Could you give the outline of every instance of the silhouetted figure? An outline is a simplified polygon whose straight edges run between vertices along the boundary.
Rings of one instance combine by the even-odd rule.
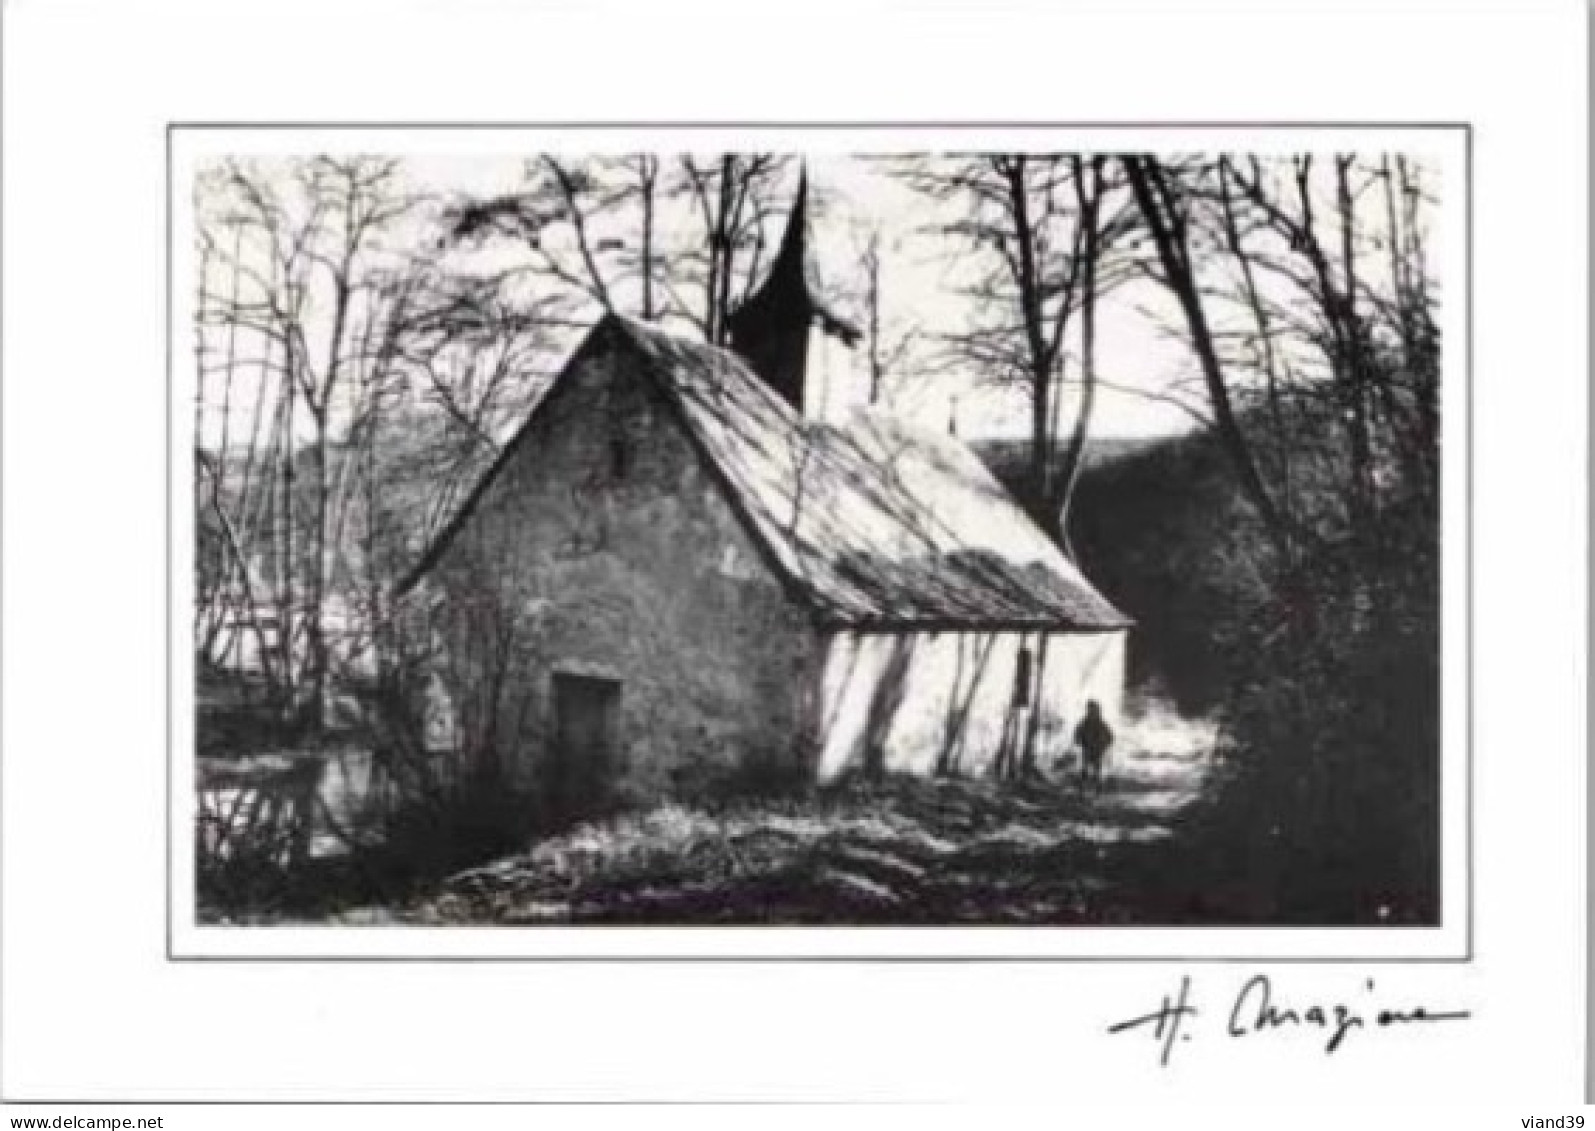
[[[1077,726],[1074,735],[1075,743],[1080,747],[1082,758],[1082,782],[1100,787],[1104,756],[1114,740],[1113,732],[1102,717],[1099,704],[1093,700],[1088,702],[1085,716]]]

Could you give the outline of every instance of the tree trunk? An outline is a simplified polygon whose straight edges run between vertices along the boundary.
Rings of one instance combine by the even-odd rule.
[[[1371,449],[1368,415],[1368,398],[1370,379],[1364,332],[1357,310],[1357,281],[1354,240],[1354,206],[1349,181],[1350,157],[1339,156],[1335,159],[1337,201],[1341,231],[1343,283],[1339,300],[1340,311],[1343,389],[1349,405],[1348,423],[1350,459],[1349,494],[1353,538],[1361,539],[1369,535],[1374,507]],[[1334,295],[1325,297],[1333,303]]]
[[[335,286],[334,309],[323,388],[311,405],[315,429],[312,452],[314,521],[312,553],[312,571],[306,633],[308,699],[305,712],[313,728],[324,726],[329,656],[325,632],[325,610],[332,568],[331,498],[328,451],[330,445],[329,414],[341,373],[344,341],[352,296],[351,281],[355,248],[350,244]]]
[[[1292,439],[1287,433],[1279,384],[1280,363],[1274,344],[1274,326],[1263,300],[1251,256],[1244,246],[1229,189],[1231,172],[1227,157],[1219,160],[1220,203],[1226,241],[1240,268],[1243,291],[1257,327],[1266,384],[1268,404],[1274,430],[1281,489],[1278,497],[1287,522],[1291,522],[1293,470],[1291,455]]]
[[[882,378],[882,362],[880,348],[880,278],[879,233],[872,231],[866,251],[866,295],[868,319],[869,353],[869,403],[873,405],[880,400]]]
[[[279,670],[283,673],[284,711],[290,715],[296,710],[299,683],[294,656],[294,642],[297,610],[294,550],[295,544],[295,507],[294,430],[296,413],[295,362],[290,348],[286,362],[285,383],[286,389],[278,437],[278,453],[282,461],[280,481],[280,554],[278,630]]]
[[[641,188],[643,220],[641,259],[642,281],[642,318],[651,321],[655,316],[653,293],[653,257],[655,190],[657,170],[657,159],[647,154],[640,158],[639,172]]]
[[[711,341],[715,344],[725,344],[728,339],[728,326],[727,319],[731,281],[732,255],[731,202],[736,165],[734,156],[725,155],[721,163],[720,197],[717,218],[714,250],[718,260],[718,268],[714,276],[715,286],[711,297],[713,334]]]
[[[1069,520],[1073,497],[1082,468],[1093,415],[1096,391],[1095,356],[1095,315],[1098,259],[1100,248],[1100,205],[1102,193],[1102,157],[1093,157],[1091,165],[1091,184],[1088,191],[1085,183],[1083,161],[1076,155],[1074,161],[1074,177],[1083,235],[1081,270],[1081,372],[1082,390],[1081,403],[1059,473],[1059,483],[1055,507],[1058,542],[1072,561],[1077,558],[1069,536]]]
[[[312,447],[313,500],[314,514],[311,585],[306,613],[307,687],[306,717],[313,728],[320,728],[324,720],[328,659],[324,615],[328,586],[330,542],[329,538],[330,486],[326,413],[324,409],[315,414],[316,435]]]
[[[1006,181],[1014,227],[1018,296],[1028,359],[1031,388],[1031,448],[1027,508],[1047,529],[1052,527],[1054,518],[1048,505],[1051,453],[1050,405],[1052,393],[1052,367],[1047,348],[1026,179],[1026,161],[1023,154],[1000,159],[997,167]]]
[[[1249,445],[1233,411],[1223,371],[1201,301],[1191,263],[1183,219],[1178,214],[1160,166],[1155,158],[1126,156],[1121,159],[1138,206],[1150,230],[1166,282],[1176,298],[1185,317],[1214,416],[1217,431],[1243,492],[1287,562],[1291,557],[1291,533],[1264,484]]]

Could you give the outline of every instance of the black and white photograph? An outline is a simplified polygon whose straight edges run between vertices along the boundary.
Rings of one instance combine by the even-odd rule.
[[[207,926],[1437,926],[1441,921],[1441,502],[1452,421],[1442,409],[1443,309],[1457,300],[1440,221],[1462,190],[1432,154],[1381,145],[1326,147],[1306,132],[1263,150],[613,151],[204,153],[171,192],[193,218],[177,279],[193,313],[173,366],[191,368],[192,504],[193,700],[192,846],[195,920]]]
[[[1007,5],[453,2],[0,4],[0,365],[0,1124],[102,1129],[547,1127],[1049,1129],[1079,1110],[1114,1128],[1436,1126],[1577,1130],[1595,1088],[1590,793],[1590,13],[1572,0],[1380,5],[1013,2]]]

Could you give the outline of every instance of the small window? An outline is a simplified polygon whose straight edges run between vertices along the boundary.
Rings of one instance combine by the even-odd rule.
[[[612,477],[616,480],[624,479],[629,468],[630,447],[628,437],[623,427],[616,426],[610,433],[610,452]]]

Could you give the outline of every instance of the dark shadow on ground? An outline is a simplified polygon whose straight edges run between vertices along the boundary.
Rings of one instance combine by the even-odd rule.
[[[1099,792],[1083,790],[1070,775],[1020,782],[894,778],[875,783],[860,781],[802,801],[745,803],[715,811],[673,805],[584,827],[536,845],[528,852],[455,875],[439,894],[396,913],[397,920],[424,923],[719,923],[876,925],[1122,923],[1182,920],[1166,906],[1146,908],[1134,879],[1177,860],[1176,835],[1182,812],[1200,795],[1210,767],[1205,758],[1131,759],[1121,761]]]

